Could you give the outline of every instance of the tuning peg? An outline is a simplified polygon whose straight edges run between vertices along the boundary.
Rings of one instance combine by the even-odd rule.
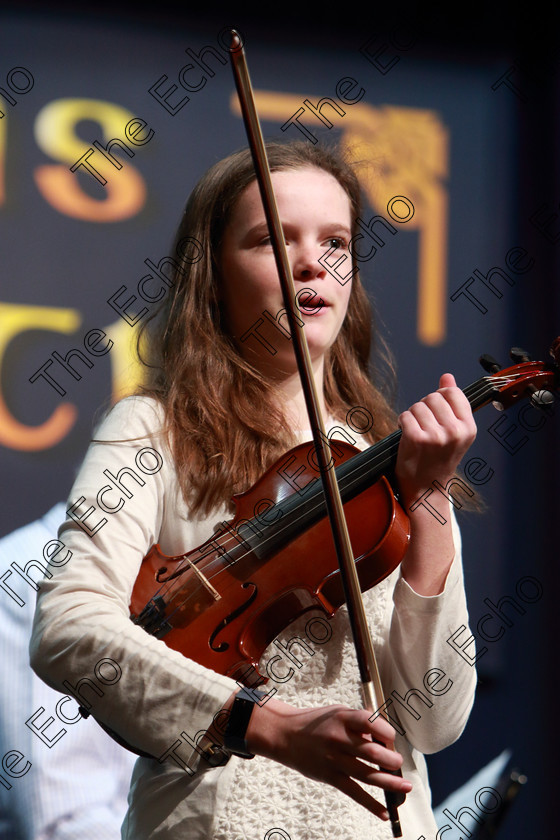
[[[553,393],[544,389],[536,390],[532,390],[531,398],[531,402],[535,407],[546,410],[555,400]]]
[[[525,362],[530,362],[531,360],[527,352],[521,348],[517,347],[512,347],[509,354],[511,359],[515,364],[519,364]]]
[[[496,373],[502,369],[502,367],[490,354],[484,354],[479,358],[479,362],[486,372],[492,374]]]

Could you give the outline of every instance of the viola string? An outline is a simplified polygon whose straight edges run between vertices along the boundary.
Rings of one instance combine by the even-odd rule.
[[[390,464],[398,449],[401,433],[397,431],[364,452],[369,454],[368,472],[378,470]],[[465,389],[465,393],[470,400],[485,396],[495,390],[497,384],[495,377],[482,379]],[[186,560],[175,569],[173,581],[165,582],[158,592],[164,595],[178,586],[180,591],[184,582],[178,583],[178,578],[182,573],[181,567],[185,565]],[[203,572],[209,581],[222,571],[221,554],[212,559]],[[231,542],[232,534],[226,532],[213,539],[214,544],[225,549],[224,538]],[[351,470],[341,481],[344,490],[351,490],[353,483]],[[316,505],[310,509],[315,510],[320,507],[324,507],[324,498],[320,492],[315,495]],[[297,529],[298,517],[293,515],[285,528]],[[235,559],[232,564],[242,561],[252,552],[248,551]],[[273,539],[282,538],[282,529],[274,531]],[[359,470],[360,478],[363,474],[363,466],[361,462],[354,470]],[[261,548],[265,548],[268,541],[266,537],[261,540]],[[501,383],[511,381],[505,377],[501,377]],[[306,503],[306,511],[310,510],[309,499]],[[215,564],[219,564],[219,568],[214,570]],[[372,459],[370,450],[374,450]],[[191,593],[188,597],[193,597],[195,593]],[[187,598],[182,601],[183,606],[186,602]],[[235,545],[242,544],[238,541]]]
[[[380,477],[396,457],[402,433],[399,429],[377,443],[367,448],[339,466],[336,471],[346,466],[347,472],[339,481],[342,492],[351,493],[354,484],[363,478],[365,466],[368,473],[380,472]],[[482,406],[498,387],[509,384],[523,374],[513,374],[504,376],[496,375],[482,378],[466,387],[463,391],[475,409]],[[175,597],[174,588],[178,589],[177,595],[184,586],[184,581],[179,582],[179,577],[190,567],[185,559],[179,563],[173,574],[173,580],[165,581],[151,598],[164,597],[171,593],[171,597]],[[252,554],[254,548],[251,547],[230,563],[228,567],[224,567],[222,562],[223,554],[215,555],[204,568],[203,574],[210,581],[227,568],[243,561]],[[265,551],[268,541],[281,539],[291,531],[297,531],[298,523],[304,514],[297,516],[297,509],[291,512],[290,521],[280,527],[276,527],[272,536],[260,538],[259,548]],[[326,507],[322,488],[317,488],[312,497],[300,502],[301,508],[305,508],[305,515]],[[236,539],[230,531],[225,530],[210,541],[227,555],[226,539],[232,549],[231,541]],[[186,604],[197,593],[191,590],[166,618],[168,622],[175,612]],[[294,496],[291,496],[269,509],[281,511]],[[247,541],[241,538],[233,544],[233,549]],[[189,558],[195,564],[197,559]],[[265,530],[258,526],[257,531]]]
[[[366,456],[368,472],[382,469],[389,465],[395,456],[400,442],[401,432],[398,430],[358,455]],[[465,388],[464,392],[471,402],[486,397],[496,390],[497,385],[507,384],[512,381],[513,376],[507,377],[486,377]],[[155,596],[162,593],[162,597],[177,586],[180,590],[183,586],[183,582],[178,583],[178,578],[182,573],[182,566],[186,565],[186,561],[182,561],[174,572],[174,580],[165,582]],[[205,568],[204,573],[208,580],[211,580],[224,569],[221,559],[222,555],[213,557]],[[352,479],[353,473],[357,471],[360,478],[363,476],[364,464],[361,463],[340,480],[344,491],[351,490],[354,483]],[[291,514],[290,523],[286,523],[285,528],[276,529],[272,538],[277,539],[282,537],[282,530],[297,529],[297,524],[300,518]],[[306,500],[305,506],[306,512],[310,510],[315,511],[319,508],[324,506],[324,496],[320,491],[315,494],[315,505],[310,508],[309,504],[310,500]],[[226,531],[213,539],[213,544],[225,549],[225,539],[230,541],[236,538]],[[252,549],[235,558],[230,565],[241,562],[251,554]],[[265,548],[269,539],[261,539],[260,548]],[[173,611],[186,603],[189,598],[185,598]],[[242,541],[237,541],[233,547],[240,545]],[[351,464],[354,458],[345,464]],[[217,564],[219,569],[213,569]],[[187,597],[194,596],[194,592]],[[282,502],[277,507],[281,508]],[[192,562],[198,562],[190,558]]]

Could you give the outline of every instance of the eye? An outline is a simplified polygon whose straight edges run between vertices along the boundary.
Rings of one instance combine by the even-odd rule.
[[[330,247],[338,249],[347,249],[348,245],[347,239],[339,235],[334,237],[330,237],[327,241]]]

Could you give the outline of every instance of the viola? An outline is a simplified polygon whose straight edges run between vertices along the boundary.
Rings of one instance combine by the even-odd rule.
[[[172,648],[207,667],[253,687],[266,681],[258,672],[258,662],[269,643],[293,621],[310,610],[320,608],[330,618],[344,602],[344,593],[328,521],[322,484],[317,478],[314,443],[302,443],[278,460],[250,490],[234,497],[236,516],[199,547],[176,557],[165,556],[155,544],[143,561],[131,596],[131,619]],[[330,440],[331,461],[341,493],[361,589],[366,592],[389,575],[402,562],[409,540],[409,521],[391,486],[402,431],[398,430],[361,452],[344,441]],[[560,382],[560,336],[551,346],[552,363],[530,361],[525,351],[513,347],[511,357],[519,363],[502,370],[489,355],[479,359],[489,373],[463,390],[474,412],[491,402],[501,410],[528,396],[537,408],[548,411]]]

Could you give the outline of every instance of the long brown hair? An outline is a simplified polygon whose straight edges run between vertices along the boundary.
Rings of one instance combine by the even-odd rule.
[[[192,191],[176,236],[175,247],[181,253],[181,242],[198,242],[196,259],[184,250],[173,277],[173,285],[147,332],[143,327],[138,340],[151,371],[151,382],[141,390],[164,404],[168,434],[183,494],[192,511],[206,512],[252,485],[271,463],[297,442],[291,430],[287,429],[276,387],[243,358],[228,331],[219,300],[220,252],[223,235],[239,196],[255,178],[250,150],[240,150],[211,167]],[[370,303],[357,273],[353,277],[347,313],[342,328],[325,361],[324,393],[327,407],[333,418],[343,421],[349,409],[357,405],[366,408],[374,419],[374,426],[367,436],[372,444],[395,428],[396,418],[380,388],[373,383],[370,370],[370,355],[372,348],[372,315]],[[268,142],[267,150],[271,171],[317,166],[337,179],[349,197],[354,236],[362,209],[361,190],[356,175],[340,151],[302,141],[288,144]],[[379,355],[388,360],[386,347]],[[391,379],[392,365],[386,366]]]

